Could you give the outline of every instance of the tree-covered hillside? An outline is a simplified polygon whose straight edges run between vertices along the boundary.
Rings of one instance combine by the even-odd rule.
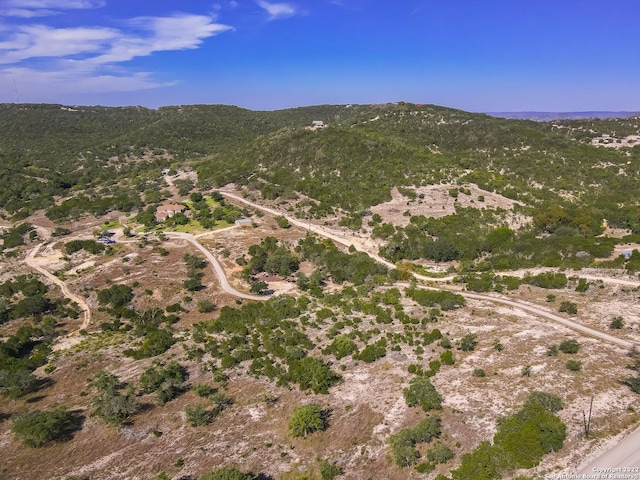
[[[137,209],[158,197],[144,192],[160,191],[159,172],[164,167],[190,165],[197,169],[201,182],[220,186],[229,182],[258,187],[266,198],[302,193],[318,201],[320,214],[339,208],[354,213],[389,199],[391,188],[426,185],[443,182],[472,183],[539,209],[554,204],[586,207],[615,226],[633,227],[638,218],[636,184],[640,167],[640,148],[599,148],[590,144],[594,136],[640,134],[640,118],[543,122],[503,119],[430,105],[400,103],[377,105],[326,105],[268,112],[252,111],[231,106],[215,105],[174,106],[152,110],[139,107],[117,108],[11,104],[0,105],[2,180],[7,187],[0,195],[0,208],[19,218],[68,198],[78,197],[75,214]],[[315,119],[324,121],[326,128],[307,129]]]

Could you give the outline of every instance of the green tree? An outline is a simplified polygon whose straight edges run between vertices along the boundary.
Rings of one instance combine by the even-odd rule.
[[[563,342],[558,347],[561,352],[568,354],[574,354],[578,353],[580,346],[576,339],[571,339]]]
[[[288,427],[291,434],[296,437],[303,436],[305,437],[313,432],[324,430],[326,427],[326,420],[325,422],[326,413],[318,404],[312,403],[295,407],[289,422]]]
[[[334,463],[330,462],[326,460],[319,460],[319,467],[321,478],[321,480],[333,480],[343,472],[340,467]]]
[[[562,301],[560,305],[559,310],[561,312],[565,312],[569,314],[577,314],[578,312],[577,308],[577,304],[574,303],[569,301]]]
[[[440,410],[442,399],[431,382],[428,377],[417,377],[412,379],[409,387],[402,391],[408,406],[414,406],[418,405],[426,412],[433,410]]]
[[[622,316],[617,316],[612,319],[612,320],[609,326],[612,329],[621,329],[623,328],[625,324],[624,320]]]
[[[466,352],[473,351],[475,348],[477,344],[477,335],[471,333],[466,335],[461,339],[460,344],[460,348],[461,350]]]
[[[23,368],[16,368],[12,369],[4,369],[0,370],[0,393],[6,396],[12,400],[15,400],[21,397],[27,393],[34,390],[38,381],[37,377],[28,370]]]
[[[201,476],[198,480],[254,480],[254,475],[250,473],[244,473],[236,467],[221,467],[212,472],[207,473]]]
[[[525,407],[531,404],[536,403],[541,405],[550,412],[555,413],[563,409],[564,405],[562,399],[558,395],[546,392],[538,391],[533,391],[529,396],[525,405]]]
[[[193,405],[187,406],[185,412],[186,416],[186,420],[189,425],[193,427],[201,426],[209,424],[213,421],[216,415],[215,412],[203,404]]]
[[[133,390],[129,389],[122,395],[121,390],[125,387],[115,375],[102,371],[95,375],[91,382],[91,386],[97,390],[97,394],[92,399],[91,404],[94,408],[91,416],[97,416],[110,426],[119,426],[128,421],[130,417],[138,411],[140,407],[135,398]]]
[[[453,458],[454,454],[449,447],[442,443],[439,442],[434,445],[426,452],[426,456],[429,461],[439,464],[445,463],[452,458]]]
[[[127,305],[133,298],[133,289],[127,285],[117,284],[105,289],[98,291],[98,300],[100,304],[108,304],[115,308],[121,307]]]
[[[51,441],[60,439],[70,432],[74,424],[74,415],[65,406],[58,406],[52,410],[46,411],[37,410],[29,412],[25,412],[18,415],[13,422],[12,431],[16,438],[20,438],[26,446],[34,448],[40,447]]]
[[[198,300],[197,306],[198,312],[203,313],[207,313],[211,312],[216,309],[216,304],[210,300],[208,299],[204,299],[199,301]]]

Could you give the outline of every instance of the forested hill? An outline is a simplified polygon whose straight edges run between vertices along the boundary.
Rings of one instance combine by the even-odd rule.
[[[640,148],[605,149],[591,145],[592,138],[604,134],[612,136],[640,134],[640,118],[546,122],[503,119],[439,107],[404,104],[363,107],[355,114],[317,130],[295,127],[285,128],[264,136],[225,154],[213,155],[198,168],[201,179],[211,178],[218,184],[233,182],[241,184],[254,183],[267,198],[302,191],[322,203],[321,212],[335,205],[349,211],[356,211],[389,199],[391,187],[422,185],[445,182],[472,183],[536,207],[551,203],[587,205],[598,205],[612,220],[621,215],[619,207],[636,204],[639,195],[633,193],[639,172]]]
[[[6,187],[0,194],[0,206],[8,215],[19,218],[63,200],[74,199],[73,215],[88,211],[98,214],[114,209],[129,211],[160,200],[158,179],[161,168],[190,166],[197,169],[201,181],[214,185],[251,182],[268,197],[297,192],[306,193],[328,209],[336,206],[353,212],[388,199],[390,188],[444,182],[474,183],[534,206],[557,202],[596,205],[610,218],[626,217],[639,200],[636,186],[640,165],[640,147],[614,149],[593,147],[591,139],[600,135],[619,136],[640,134],[640,117],[542,122],[504,119],[431,105],[401,103],[376,105],[326,105],[274,111],[253,111],[225,105],[200,105],[165,107],[155,110],[138,107],[71,107],[59,105],[0,104],[0,178]],[[316,120],[323,121],[327,127],[314,130],[308,128]]]

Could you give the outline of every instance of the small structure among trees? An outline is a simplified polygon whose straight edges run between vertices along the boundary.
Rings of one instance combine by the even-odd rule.
[[[155,219],[159,222],[163,222],[168,218],[172,217],[178,213],[181,213],[188,217],[189,217],[190,213],[186,206],[182,205],[174,204],[168,204],[164,205],[161,205],[156,208]]]

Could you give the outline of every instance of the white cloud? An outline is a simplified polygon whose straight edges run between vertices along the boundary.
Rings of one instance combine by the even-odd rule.
[[[149,56],[156,52],[181,50],[198,48],[206,39],[232,29],[230,25],[218,24],[212,16],[186,14],[175,14],[167,17],[140,17],[128,20],[119,28],[101,27],[88,27],[58,28],[42,24],[0,25],[0,67],[0,77],[16,79],[22,86],[22,90],[37,91],[37,85],[50,91],[64,91],[69,90],[114,92],[154,88],[168,84],[155,81],[150,73],[135,72],[123,64],[137,57]],[[45,5],[57,6],[54,0],[32,0],[27,2],[30,6]],[[78,0],[68,3],[81,5],[98,3]]]
[[[152,74],[148,72],[140,72],[122,75],[108,74],[83,74],[75,69],[52,71],[44,71],[26,68],[11,68],[0,71],[0,85],[7,87],[3,93],[6,97],[7,92],[13,92],[14,84],[21,101],[33,101],[42,98],[50,98],[50,94],[61,95],[86,94],[100,92],[130,92],[174,85],[176,82],[159,82],[154,80]]]
[[[262,8],[269,14],[269,20],[273,20],[287,18],[296,15],[297,9],[294,5],[287,3],[270,3],[264,0],[256,0],[256,3]]]
[[[128,61],[136,57],[146,56],[158,51],[180,50],[197,48],[205,39],[232,29],[230,26],[213,22],[211,17],[198,15],[181,15],[167,17],[140,17],[127,22],[130,26],[138,29],[139,34],[131,33],[120,36],[114,40],[108,51],[101,55],[94,57],[91,61],[97,64]]]
[[[97,52],[107,47],[108,43],[117,38],[118,34],[117,30],[102,27],[90,28],[54,28],[43,25],[19,26],[11,39],[0,42],[0,64],[14,64],[27,59],[49,57],[64,57]]]
[[[16,17],[29,18],[49,16],[58,14],[65,10],[102,8],[106,3],[105,0],[4,0],[0,8],[0,14],[9,17]]]

